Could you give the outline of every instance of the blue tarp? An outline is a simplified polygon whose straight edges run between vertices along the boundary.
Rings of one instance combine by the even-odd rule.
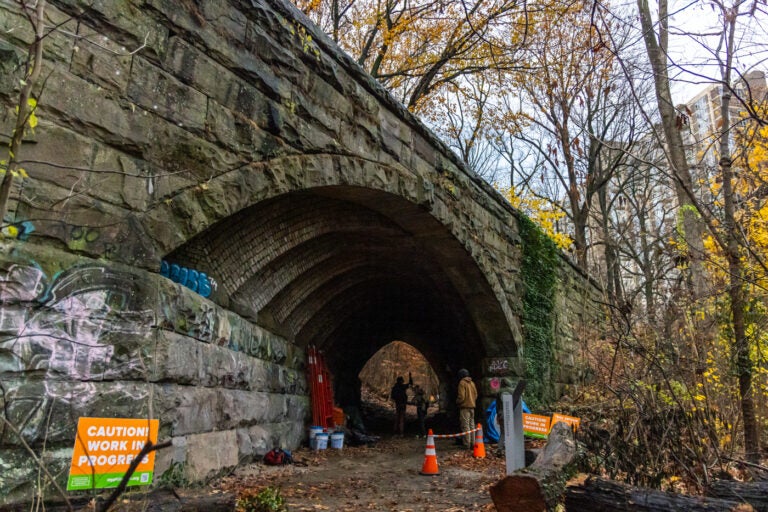
[[[495,443],[498,442],[500,435],[500,430],[497,415],[498,416],[496,399],[494,400],[486,410],[485,414],[486,418],[486,427],[484,431],[484,442],[491,442]],[[522,405],[523,412],[530,414],[530,410],[523,400]]]

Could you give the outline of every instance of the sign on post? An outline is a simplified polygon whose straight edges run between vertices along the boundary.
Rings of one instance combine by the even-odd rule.
[[[551,426],[553,426],[558,422],[564,422],[571,426],[573,430],[578,429],[580,422],[580,418],[576,417],[559,414],[556,413],[552,415]]]
[[[522,417],[524,433],[530,437],[540,438],[545,439],[549,433],[551,424],[549,416],[538,415],[534,414],[523,414]]]
[[[78,428],[67,486],[67,490],[80,490],[117,487],[127,471],[130,464],[142,449],[147,441],[157,442],[159,420],[114,418],[92,418],[80,417],[78,423]],[[152,482],[155,458],[155,451],[146,455],[136,468],[127,486],[148,485]]]

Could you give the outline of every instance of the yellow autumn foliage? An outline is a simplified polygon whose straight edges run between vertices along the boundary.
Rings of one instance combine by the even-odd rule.
[[[569,249],[573,242],[570,236],[557,230],[556,222],[565,217],[565,213],[561,210],[554,208],[549,201],[539,198],[519,195],[513,187],[508,189],[499,189],[512,206],[524,213],[535,223],[539,226],[546,235],[555,243],[557,247],[563,250]]]
[[[753,388],[760,413],[764,418],[768,411],[765,406],[768,401],[768,321],[768,250],[768,127],[744,117],[734,136],[733,165],[734,174],[733,189],[736,196],[734,216],[740,236],[740,256],[744,270],[742,278],[745,299],[745,327],[753,369]],[[705,371],[700,375],[706,396],[717,397],[717,410],[728,406],[728,402],[738,403],[738,388],[732,385],[734,352],[730,345],[731,333],[727,288],[729,283],[728,266],[720,245],[710,236],[705,241],[705,250],[708,256],[707,267],[713,290],[718,290],[704,306],[709,317],[721,319],[718,336],[710,342]],[[716,211],[722,208],[722,184],[718,173],[709,185],[708,191],[712,198],[712,208]],[[765,116],[768,112],[768,104],[764,104],[757,109],[758,114]],[[723,229],[716,217],[713,222],[715,229]]]

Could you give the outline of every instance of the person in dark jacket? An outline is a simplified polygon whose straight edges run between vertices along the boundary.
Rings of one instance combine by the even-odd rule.
[[[426,436],[426,418],[428,409],[430,402],[426,394],[425,390],[418,385],[413,385],[414,397],[412,402],[416,407],[416,409],[419,427],[419,436],[421,437]]]
[[[394,432],[400,436],[404,436],[405,415],[408,399],[406,391],[412,384],[412,378],[409,371],[409,383],[406,385],[402,376],[397,377],[397,381],[391,390],[390,397],[395,402],[395,417]]]

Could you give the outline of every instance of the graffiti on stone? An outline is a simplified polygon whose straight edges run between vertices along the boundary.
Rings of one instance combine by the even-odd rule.
[[[97,254],[109,258],[113,258],[118,252],[120,242],[125,244],[128,241],[117,242],[116,237],[118,236],[119,230],[116,226],[104,227],[99,228],[86,226],[79,226],[75,225],[66,227],[66,243],[69,248],[76,251],[80,251],[91,254]]]
[[[27,221],[21,222],[10,224],[2,228],[2,233],[4,237],[17,239],[21,241],[27,241],[31,233],[35,231],[34,223]]]
[[[204,297],[209,297],[212,291],[217,287],[216,283],[213,279],[208,277],[206,273],[184,267],[174,263],[172,264],[162,259],[161,263],[160,274],[170,279],[175,282],[187,287]]]
[[[33,300],[42,294],[47,283],[47,277],[43,271],[37,265],[27,265],[11,264],[4,270],[0,270],[0,302],[4,303],[23,302],[28,302]],[[2,311],[0,308],[0,315]]]
[[[120,365],[120,372],[140,371],[140,361],[135,358],[124,358],[121,354],[132,349],[128,345],[140,343],[146,336],[154,323],[154,312],[142,303],[148,293],[133,274],[97,265],[76,266],[56,275],[49,281],[40,269],[33,265],[12,265],[4,272],[0,271],[0,281],[10,283],[1,296],[3,304],[0,320],[0,372],[21,374],[29,372],[41,372],[64,375],[81,380],[100,380],[111,366]],[[19,292],[26,287],[27,292]]]
[[[494,358],[496,359],[491,359],[488,365],[488,373],[495,374],[501,374],[506,373],[510,370],[509,365],[508,359],[504,358]]]

